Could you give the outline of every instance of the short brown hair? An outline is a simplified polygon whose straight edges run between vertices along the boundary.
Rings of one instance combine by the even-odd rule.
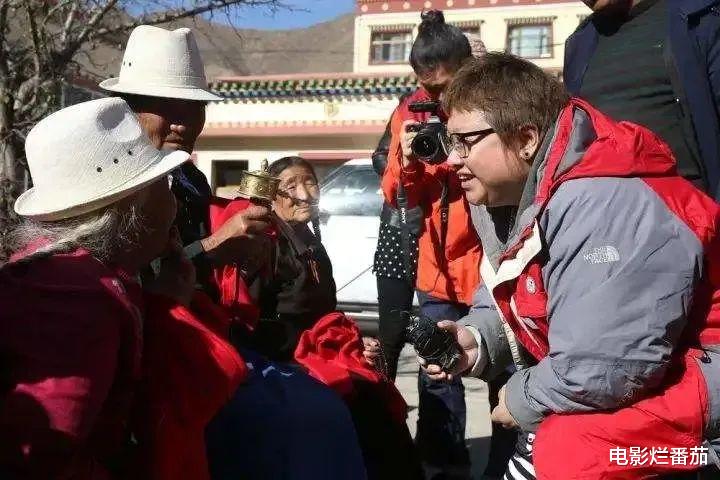
[[[445,93],[443,108],[449,115],[452,111],[467,112],[477,110],[483,112],[488,122],[506,145],[510,146],[518,140],[521,127],[534,125],[542,135],[551,127],[562,109],[569,102],[569,95],[559,81],[532,63],[509,53],[486,53],[482,58],[470,58],[457,73]]]

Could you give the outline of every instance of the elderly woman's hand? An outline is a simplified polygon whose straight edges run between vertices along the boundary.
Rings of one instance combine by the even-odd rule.
[[[270,215],[271,211],[269,207],[260,205],[253,205],[248,208],[237,213],[227,221],[213,234],[202,240],[202,246],[216,265],[225,265],[233,263],[243,263],[237,259],[244,259],[245,251],[254,243],[250,239],[255,235],[261,235],[270,225]]]
[[[377,339],[369,337],[362,337],[364,347],[363,354],[364,358],[371,366],[376,367],[378,366],[378,361],[381,354],[381,350],[379,342]]]
[[[416,136],[417,132],[408,129],[410,127],[418,123],[410,119],[403,122],[401,129],[401,137],[400,141],[402,152],[402,166],[404,169],[409,168],[414,165],[417,160],[412,151],[411,145],[413,140]]]

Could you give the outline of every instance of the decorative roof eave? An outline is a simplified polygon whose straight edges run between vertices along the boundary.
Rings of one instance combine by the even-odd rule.
[[[211,85],[211,89],[217,94],[228,100],[278,100],[309,97],[317,98],[322,97],[344,97],[378,95],[387,95],[396,96],[410,92],[417,87],[417,77],[413,74],[398,73],[400,74],[351,74],[297,75],[254,77],[240,77],[219,79]]]
[[[546,16],[544,17],[522,17],[510,18],[506,19],[506,23],[510,26],[527,25],[541,25],[552,24],[557,17],[555,16]]]
[[[389,24],[371,25],[370,29],[372,33],[405,33],[412,32],[416,25],[417,24],[411,23],[406,23],[402,24]]]
[[[480,19],[475,20],[453,21],[449,21],[450,24],[462,29],[470,29],[477,28],[479,29],[484,21]]]
[[[528,6],[567,3],[565,4],[580,3],[569,0],[454,0],[450,1],[446,0],[356,0],[357,9],[356,13],[360,15],[369,14],[402,13],[400,12],[418,12],[424,9],[433,9],[450,10],[474,8],[485,8],[519,6]]]
[[[312,136],[347,135],[378,135],[383,133],[387,121],[345,122],[329,121],[327,122],[294,122],[278,123],[256,122],[234,122],[210,123],[206,125],[200,136],[202,138],[247,137],[289,137]]]

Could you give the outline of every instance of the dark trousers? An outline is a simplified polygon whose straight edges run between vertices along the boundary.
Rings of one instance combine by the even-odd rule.
[[[396,376],[399,357],[405,343],[405,330],[407,326],[407,318],[401,315],[401,311],[409,311],[412,307],[412,302],[415,291],[406,280],[401,279],[378,276],[377,281],[379,312],[379,338],[386,360],[388,377],[394,381]]]
[[[514,453],[516,444],[518,440],[518,431],[513,429],[506,429],[499,425],[492,422],[491,429],[491,439],[488,460],[484,475],[494,477],[502,477],[510,460]],[[501,388],[509,379],[512,374],[508,371],[505,371],[492,380],[488,382],[490,411],[498,405],[499,401],[498,395]]]
[[[469,478],[470,458],[465,442],[466,407],[464,396],[464,387],[459,376],[451,382],[438,382],[430,380],[421,369],[418,380],[419,398],[419,415],[416,441],[423,461],[432,471],[440,471],[438,478]],[[468,311],[467,305],[437,299],[418,291],[421,314],[436,320],[457,320],[466,315]]]

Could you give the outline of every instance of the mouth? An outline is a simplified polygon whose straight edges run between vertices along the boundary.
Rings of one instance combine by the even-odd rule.
[[[171,137],[167,137],[164,142],[165,145],[168,146],[180,147],[184,145],[184,141],[183,139],[178,137],[173,136]]]
[[[464,188],[473,180],[475,179],[475,176],[470,174],[462,173],[457,173],[458,177],[461,183],[461,186]]]
[[[310,212],[316,210],[316,206],[304,205],[302,206],[300,206],[296,207],[297,210],[303,212]]]

